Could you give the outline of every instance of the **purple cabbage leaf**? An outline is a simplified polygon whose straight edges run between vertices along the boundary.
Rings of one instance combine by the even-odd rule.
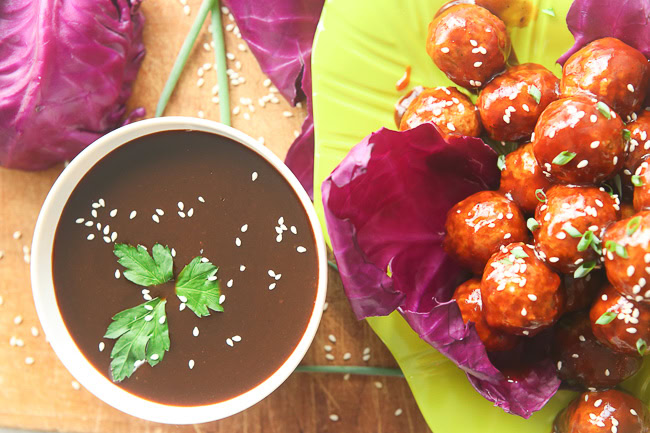
[[[125,106],[144,55],[142,36],[144,18],[139,9],[140,0],[69,0],[64,2],[53,0],[11,0],[0,2],[0,166],[32,170],[45,168],[62,161],[70,159],[102,135],[121,125],[125,112]],[[142,110],[135,110],[134,115],[143,115]]]
[[[542,408],[561,385],[551,361],[542,356],[530,370],[511,383],[492,363],[472,324],[465,326],[456,303],[450,300],[455,288],[466,276],[465,271],[446,254],[442,247],[447,211],[455,204],[473,193],[498,186],[497,154],[480,139],[467,137],[444,140],[432,124],[424,124],[412,130],[399,132],[383,129],[369,135],[356,145],[322,185],[323,201],[328,230],[344,287],[353,309],[359,320],[369,316],[386,315],[397,309],[418,335],[465,371],[472,384],[480,394],[508,412],[525,417]]]

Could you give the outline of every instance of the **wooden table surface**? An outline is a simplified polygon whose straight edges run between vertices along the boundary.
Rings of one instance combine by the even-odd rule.
[[[4,256],[0,261],[0,427],[9,427],[70,432],[221,432],[225,433],[372,432],[404,433],[429,431],[404,380],[400,378],[353,376],[347,379],[338,374],[295,373],[270,397],[242,413],[218,422],[191,426],[168,426],[143,421],[123,414],[103,403],[78,385],[58,360],[44,338],[32,302],[28,265],[24,250],[30,245],[35,221],[46,194],[62,169],[62,165],[40,172],[24,172],[0,169],[0,249]],[[256,138],[263,137],[265,145],[283,158],[306,113],[300,108],[291,108],[280,96],[280,102],[262,107],[256,101],[270,91],[264,84],[265,77],[242,40],[226,32],[227,51],[236,56],[228,65],[246,79],[245,83],[231,87],[232,109],[239,105],[241,112],[233,117],[233,126]],[[302,364],[362,365],[396,367],[396,362],[365,322],[356,321],[345,297],[338,275],[330,270],[328,306],[313,344]],[[172,0],[146,0],[142,7],[146,17],[145,42],[147,53],[129,104],[130,108],[143,106],[151,116],[174,59],[198,9],[200,0],[187,0],[191,12],[186,16],[182,3]],[[204,85],[199,87],[198,67],[215,61],[209,45],[211,39],[206,25],[165,114],[195,116],[219,120],[219,106],[213,102],[211,90],[216,83],[214,67],[204,72]],[[333,345],[334,361],[325,360],[325,344]],[[239,98],[251,98],[255,111],[251,112]],[[362,361],[362,352],[368,346],[372,355],[367,362]],[[330,333],[336,337],[335,345],[327,341]],[[347,351],[353,356],[348,362],[342,359]],[[333,413],[340,417],[335,423],[329,419]],[[222,16],[225,25],[232,24],[227,16]],[[26,364],[27,357],[33,358],[34,364]]]

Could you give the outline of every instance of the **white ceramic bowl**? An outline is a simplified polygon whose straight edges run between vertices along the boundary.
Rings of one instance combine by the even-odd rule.
[[[163,117],[136,122],[120,128],[100,138],[79,154],[60,175],[46,198],[36,225],[32,247],[31,278],[34,301],[44,331],[54,351],[65,366],[81,385],[100,399],[119,410],[136,417],[152,421],[171,424],[189,424],[207,422],[221,419],[247,409],[267,396],[286,380],[299,364],[312,342],[321,318],[327,287],[327,262],[325,245],[320,224],[308,195],[286,165],[270,151],[250,137],[235,129],[212,121],[182,117]],[[132,140],[144,135],[167,130],[194,130],[214,133],[234,140],[255,151],[275,167],[295,190],[309,218],[316,242],[319,271],[317,292],[313,310],[305,332],[294,350],[285,362],[266,380],[243,394],[223,402],[201,406],[189,407],[170,406],[149,401],[125,391],[97,371],[86,359],[73,340],[65,325],[57,305],[54,288],[52,270],[52,254],[55,232],[63,209],[70,195],[83,176],[102,158],[113,150]]]

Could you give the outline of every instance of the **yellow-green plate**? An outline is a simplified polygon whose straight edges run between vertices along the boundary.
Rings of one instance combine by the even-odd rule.
[[[403,75],[406,64],[412,66],[411,86],[454,85],[437,68],[426,54],[425,42],[428,23],[445,0],[327,0],[315,38],[312,63],[313,71],[313,96],[316,138],[315,159],[315,204],[323,223],[320,185],[353,146],[370,133],[382,127],[393,128],[393,104],[401,94],[395,90],[395,82]],[[418,337],[397,313],[389,316],[369,319],[370,325],[392,352],[405,374],[422,413],[432,430],[437,433],[549,433],[554,416],[575,394],[560,391],[544,409],[528,420],[506,414],[476,393],[460,370]],[[552,8],[556,17],[541,12],[528,27],[512,29],[511,37],[520,62],[539,62],[559,75],[562,69],[554,61],[573,44],[573,38],[566,27],[565,18],[571,2],[567,0],[532,0],[537,10]],[[650,396],[648,380],[650,363],[646,362],[645,370],[627,384],[629,389],[647,401]]]

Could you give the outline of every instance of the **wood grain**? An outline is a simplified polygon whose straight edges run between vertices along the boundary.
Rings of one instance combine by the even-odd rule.
[[[168,426],[142,421],[119,412],[103,403],[83,389],[74,389],[72,377],[58,360],[44,338],[33,306],[29,278],[29,267],[24,258],[24,248],[30,245],[35,221],[46,194],[63,167],[59,166],[40,172],[24,172],[0,169],[0,250],[5,252],[0,264],[0,427],[94,433],[166,432],[265,433],[332,432],[429,432],[404,379],[353,376],[346,380],[338,374],[295,373],[271,396],[243,413],[218,422],[191,426]],[[241,62],[240,74],[246,78],[246,83],[231,88],[233,106],[240,105],[241,113],[233,116],[233,126],[256,138],[264,137],[265,145],[283,158],[305,114],[303,109],[290,107],[280,96],[280,103],[260,107],[256,100],[270,91],[264,84],[265,77],[249,51],[242,51],[237,47],[244,42],[227,32],[227,50],[237,57],[229,66],[236,70],[235,61]],[[357,322],[349,307],[337,275],[330,271],[328,307],[315,340],[303,362],[309,366],[322,363],[396,367],[392,356],[364,322]],[[147,53],[128,108],[143,106],[151,117],[173,61],[198,8],[199,0],[190,0],[191,16],[183,15],[183,5],[174,1],[147,0],[142,6],[146,17],[145,38]],[[219,120],[219,106],[212,101],[211,89],[216,83],[216,73],[213,68],[205,72],[203,86],[197,87],[197,70],[202,64],[214,62],[213,52],[204,48],[211,40],[206,25],[165,114],[199,116],[199,110],[206,118]],[[252,98],[255,111],[246,120],[240,98]],[[326,361],[324,344],[332,344],[335,361]],[[371,349],[371,359],[365,363],[361,359],[365,346]],[[9,345],[12,337],[22,340],[23,347]],[[334,345],[328,341],[329,334],[336,335],[337,341]],[[328,418],[335,413],[341,418],[335,423]],[[343,354],[351,352],[352,359],[344,362]],[[33,366],[25,364],[26,357],[34,358]],[[394,416],[398,407],[404,411],[400,416]],[[32,336],[32,326],[38,331],[39,336]],[[232,22],[224,15],[224,26]],[[14,324],[17,316],[22,318],[21,324]],[[19,232],[21,236],[14,240],[14,232]]]

